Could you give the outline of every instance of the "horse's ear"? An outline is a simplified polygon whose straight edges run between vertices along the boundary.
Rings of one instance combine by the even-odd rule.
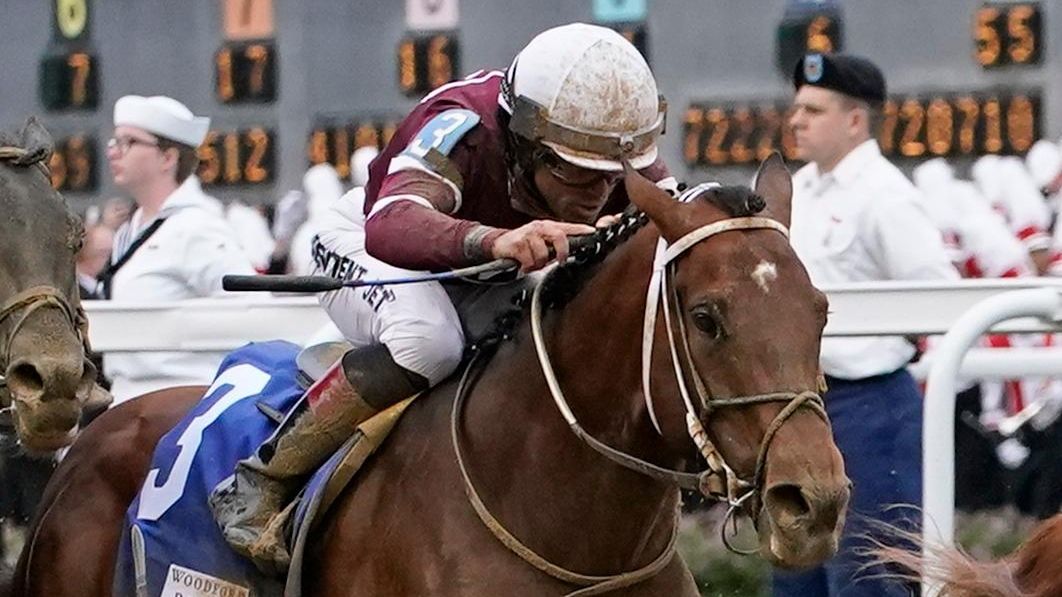
[[[760,166],[755,176],[754,191],[766,200],[765,214],[786,226],[790,227],[792,196],[793,192],[792,179],[781,155],[777,152],[773,152]]]
[[[624,183],[627,194],[631,202],[641,210],[652,220],[656,223],[663,236],[668,237],[668,230],[675,230],[674,235],[679,232],[673,227],[682,225],[679,221],[670,222],[676,218],[679,211],[678,207],[682,205],[669,194],[636,171],[627,160],[624,160]]]
[[[36,163],[49,160],[53,152],[53,144],[52,137],[41,123],[33,116],[29,116],[20,134],[20,147],[25,150],[26,154],[14,162],[19,165],[26,166]]]

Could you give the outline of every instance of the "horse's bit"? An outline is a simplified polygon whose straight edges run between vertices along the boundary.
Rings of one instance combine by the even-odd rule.
[[[669,281],[673,276],[673,261],[695,245],[717,234],[734,230],[773,229],[788,237],[787,227],[768,217],[737,217],[716,222],[696,229],[669,246],[662,237],[659,242],[649,287],[643,331],[643,389],[652,423],[660,432],[650,391],[649,375],[659,306],[662,301],[669,347],[679,389],[686,411],[687,431],[708,466],[702,473],[688,473],[661,467],[614,448],[596,439],[583,429],[568,405],[552,365],[542,330],[542,295],[547,273],[534,288],[530,310],[532,334],[540,364],[556,406],[576,436],[607,458],[631,470],[729,504],[722,532],[723,541],[731,551],[748,554],[731,546],[725,531],[726,524],[750,499],[761,494],[768,451],[776,432],[800,407],[806,406],[829,423],[821,397],[814,391],[793,392],[789,391],[725,398],[712,397],[695,366],[681,314],[672,315],[680,309],[677,291]],[[473,362],[459,385],[452,413],[451,438],[468,497],[481,520],[504,545],[531,565],[557,579],[587,587],[572,593],[568,597],[598,594],[635,584],[654,576],[669,563],[675,551],[677,524],[664,551],[649,564],[636,570],[609,576],[594,576],[579,574],[547,561],[517,539],[488,511],[471,482],[458,442],[457,421]],[[737,475],[708,437],[691,400],[687,379],[687,368],[704,413],[718,408],[777,402],[787,403],[767,428],[761,442],[752,481],[746,481]],[[680,359],[676,336],[682,339],[685,367]],[[757,514],[754,506],[749,512],[755,521]]]

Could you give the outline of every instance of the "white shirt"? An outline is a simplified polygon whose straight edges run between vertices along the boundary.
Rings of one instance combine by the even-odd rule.
[[[112,300],[118,302],[153,303],[223,295],[221,280],[224,274],[254,274],[254,270],[215,200],[203,193],[197,177],[191,176],[166,199],[157,217],[167,219],[118,271],[112,282]],[[154,390],[180,385],[210,384],[225,353],[143,352],[139,353],[109,353],[104,356],[104,372],[113,382],[112,391],[116,404]],[[120,251],[153,222],[143,222],[139,208],[130,221],[116,233],[114,262],[120,258]],[[151,334],[151,329],[130,330],[130,333]]]
[[[846,155],[831,172],[821,174],[815,164],[808,164],[795,174],[791,232],[792,245],[806,267],[813,283],[817,285],[883,280],[957,279],[958,275],[943,246],[941,235],[919,205],[918,192],[910,181],[882,156],[876,141],[868,139]],[[914,354],[914,347],[902,337],[860,337],[856,338],[823,338],[820,362],[826,375],[846,379],[858,379],[892,372],[904,366]]]

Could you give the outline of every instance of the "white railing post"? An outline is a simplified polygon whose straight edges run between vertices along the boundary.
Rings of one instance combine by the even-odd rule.
[[[954,446],[955,392],[957,376],[964,356],[977,339],[997,323],[1017,317],[1036,316],[1042,318],[1053,318],[1062,306],[1062,295],[1055,289],[1041,288],[1010,291],[985,299],[959,317],[934,351],[935,359],[929,373],[924,404],[923,443],[923,537],[926,545],[952,546],[954,539]],[[937,596],[939,588],[923,581],[922,592],[924,596]]]

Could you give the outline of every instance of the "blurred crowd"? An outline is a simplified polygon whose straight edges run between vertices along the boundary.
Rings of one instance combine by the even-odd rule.
[[[925,210],[940,231],[954,265],[964,278],[1020,278],[1038,276],[1062,276],[1062,226],[1056,225],[1062,204],[1062,146],[1043,138],[1024,157],[986,155],[976,160],[963,175],[952,163],[938,157],[915,166],[911,176],[921,192]],[[1062,468],[1062,424],[1058,423],[1062,405],[1062,380],[1031,377],[1000,381],[961,380],[956,435],[958,506],[971,510],[1013,503],[1027,513],[1044,516],[1058,511],[1062,497],[1057,481]],[[1046,347],[1060,344],[1058,334],[1038,335],[988,335],[981,340],[983,347]]]

